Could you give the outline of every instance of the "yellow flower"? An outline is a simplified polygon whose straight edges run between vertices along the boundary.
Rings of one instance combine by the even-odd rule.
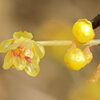
[[[3,68],[6,70],[10,68],[16,68],[18,70],[25,70],[25,72],[29,75],[34,77],[35,76],[39,73],[40,69],[39,68],[39,64],[41,57],[42,59],[45,54],[45,51],[43,46],[37,43],[33,40],[31,40],[33,37],[31,33],[25,31],[23,32],[15,32],[13,36],[13,39],[6,40],[0,43],[0,52],[8,52],[5,57],[4,60]]]

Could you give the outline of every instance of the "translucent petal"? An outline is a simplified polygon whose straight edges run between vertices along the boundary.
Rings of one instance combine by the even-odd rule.
[[[32,51],[32,49],[26,49],[24,53],[25,56],[28,57],[33,58],[34,54]]]
[[[34,67],[38,65],[40,61],[40,59],[37,53],[33,47],[33,51],[34,55],[32,59],[31,58],[32,62],[32,63]]]
[[[14,60],[14,64],[13,62],[14,65],[17,70],[21,70],[25,69],[26,64],[26,60],[24,58],[22,59],[18,57],[15,57]]]
[[[18,43],[14,43],[12,44],[7,48],[10,50],[15,49],[20,45]]]
[[[6,70],[10,68],[12,66],[13,62],[13,58],[11,56],[11,52],[9,51],[6,55],[4,59],[3,69],[4,68]]]
[[[30,65],[29,63],[25,69],[25,72],[29,75],[34,77],[38,75],[36,74],[38,74],[40,70],[39,66],[33,66],[31,62]]]
[[[14,43],[19,44],[21,46],[28,48],[32,48],[34,43],[34,41],[26,38],[21,37],[20,39],[16,39]]]
[[[19,45],[21,45],[27,48],[32,48],[33,46],[33,41],[28,39],[26,39]]]
[[[45,54],[45,50],[43,46],[37,43],[36,46],[36,51],[39,57],[42,58],[43,58]]]
[[[40,58],[39,57],[35,51],[34,50],[34,55],[32,59],[31,60],[32,62],[27,64],[26,68],[25,69],[26,73],[31,76],[35,77],[39,72],[40,70],[38,65],[39,65]]]
[[[30,39],[34,38],[32,37],[34,36],[30,33],[25,31],[23,32],[15,32],[13,36],[16,40],[17,39],[21,37],[27,38]]]
[[[6,52],[10,49],[8,48],[11,48],[12,43],[13,45],[14,40],[12,39],[8,39],[10,40],[6,40],[0,43],[0,52]]]

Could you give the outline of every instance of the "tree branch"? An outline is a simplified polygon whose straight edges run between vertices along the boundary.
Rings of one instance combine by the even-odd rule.
[[[93,29],[95,29],[100,26],[100,14],[98,14],[98,15],[94,17],[91,21],[92,23]]]

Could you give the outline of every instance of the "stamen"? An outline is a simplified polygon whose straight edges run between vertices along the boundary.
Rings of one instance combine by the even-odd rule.
[[[25,48],[23,46],[19,46],[20,50],[21,49]]]
[[[31,58],[26,56],[25,57],[26,61],[29,63],[31,63]]]
[[[23,51],[21,51],[21,50],[17,48],[18,49],[12,50],[12,54],[13,56],[23,58],[24,54],[23,56]]]
[[[12,50],[13,57],[14,56],[18,57],[16,56],[18,56],[15,51],[16,50]]]
[[[12,52],[12,58],[13,56],[18,57],[22,59],[24,59],[29,63],[31,63],[31,55],[33,54],[30,53],[31,49],[29,49],[27,53],[31,54],[30,55],[29,58],[27,54],[27,57],[24,52],[25,51],[22,51],[24,47],[23,46],[19,46],[17,49],[13,50],[11,50]],[[33,56],[32,55],[32,57],[33,57]]]

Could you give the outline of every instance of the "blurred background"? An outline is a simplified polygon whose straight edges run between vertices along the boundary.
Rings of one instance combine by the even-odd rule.
[[[0,100],[100,100],[100,82],[98,81],[99,82],[93,84],[88,81],[95,70],[100,60],[100,47],[98,46],[92,47],[91,50],[93,52],[94,58],[91,63],[81,70],[79,71],[73,71],[67,68],[63,60],[64,54],[65,54],[68,47],[60,46],[62,47],[46,47],[46,53],[45,57],[41,60],[40,64],[40,68],[41,70],[38,76],[34,78],[29,76],[23,71],[17,71],[13,69],[14,70],[11,69],[6,71],[2,69],[4,54],[0,54],[0,67],[1,65],[0,72]],[[100,13],[100,0],[0,0],[0,42],[7,39],[11,38],[14,32],[22,30],[23,31],[25,30],[31,32],[34,36],[34,40],[70,40],[68,39],[73,40],[72,31],[71,33],[72,27],[74,22],[81,18],[86,18],[90,20],[99,13]],[[100,28],[95,29],[96,37],[94,38],[100,38]]]

